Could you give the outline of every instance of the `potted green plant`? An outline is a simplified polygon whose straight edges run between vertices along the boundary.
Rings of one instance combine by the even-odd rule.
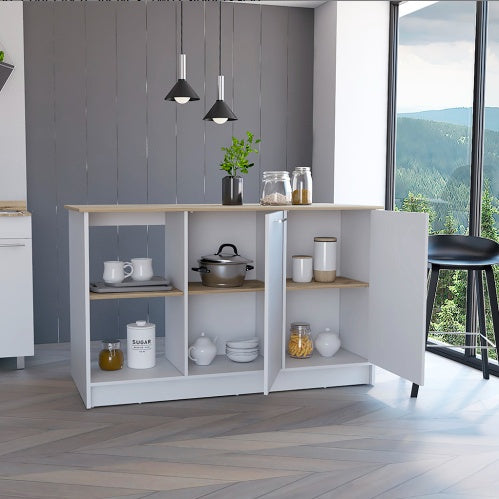
[[[241,205],[243,202],[243,177],[239,176],[238,173],[247,174],[249,170],[255,163],[249,163],[248,156],[252,153],[258,153],[258,149],[253,146],[261,142],[261,139],[254,139],[254,135],[250,132],[246,131],[247,138],[239,139],[232,136],[232,144],[228,147],[222,147],[221,150],[225,152],[223,161],[220,165],[220,169],[227,172],[227,176],[223,177],[222,182],[222,205]]]
[[[10,64],[3,62],[4,56],[4,52],[0,50],[0,90],[2,89],[4,85],[11,73],[14,68],[14,66]]]

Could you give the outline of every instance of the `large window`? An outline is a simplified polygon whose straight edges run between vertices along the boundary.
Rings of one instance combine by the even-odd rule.
[[[398,23],[399,30],[396,117],[395,206],[399,210],[428,212],[430,217],[430,234],[469,234],[471,206],[470,186],[473,175],[471,158],[475,65],[476,1],[419,2],[413,1],[400,4]],[[486,81],[486,108],[477,111],[485,113],[484,154],[483,164],[473,165],[473,169],[480,168],[484,179],[478,203],[482,202],[481,235],[498,240],[497,220],[499,189],[499,6],[490,1],[490,23]],[[466,274],[462,271],[442,271],[430,329],[435,340],[451,346],[463,343],[463,337],[448,335],[444,332],[465,331],[467,309]],[[470,348],[466,351],[455,348],[458,356],[474,356],[480,353]],[[493,341],[492,324],[489,316],[487,331]],[[489,350],[490,358],[496,358],[495,351]]]

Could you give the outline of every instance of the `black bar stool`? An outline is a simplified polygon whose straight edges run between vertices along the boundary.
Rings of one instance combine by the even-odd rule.
[[[435,298],[439,273],[441,269],[473,271],[476,275],[476,285],[475,290],[477,298],[479,325],[480,332],[479,334],[482,357],[482,370],[484,379],[488,379],[489,375],[486,328],[482,272],[485,271],[489,295],[495,339],[495,345],[490,345],[497,349],[499,342],[499,314],[496,289],[492,266],[499,263],[499,244],[492,240],[480,237],[460,235],[435,235],[428,238],[428,261],[431,266],[429,277],[429,285],[427,297],[426,322],[426,343],[428,338],[430,324]],[[419,385],[413,383],[410,397],[417,397]],[[475,347],[463,346],[468,349]],[[474,334],[468,332],[464,334]]]

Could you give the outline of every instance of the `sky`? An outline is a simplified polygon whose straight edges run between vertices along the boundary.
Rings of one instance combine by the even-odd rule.
[[[445,1],[436,3],[399,18],[399,28],[397,107],[398,112],[409,112],[425,110],[472,106],[475,23],[475,1]],[[489,27],[487,47],[486,76],[486,106],[499,106],[499,2],[489,2]],[[421,2],[407,2],[416,5]]]

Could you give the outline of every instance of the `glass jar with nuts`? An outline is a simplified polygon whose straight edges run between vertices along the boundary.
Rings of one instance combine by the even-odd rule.
[[[311,357],[313,352],[313,341],[311,335],[310,324],[303,322],[295,322],[291,324],[290,333],[287,350],[290,357],[302,359]]]

